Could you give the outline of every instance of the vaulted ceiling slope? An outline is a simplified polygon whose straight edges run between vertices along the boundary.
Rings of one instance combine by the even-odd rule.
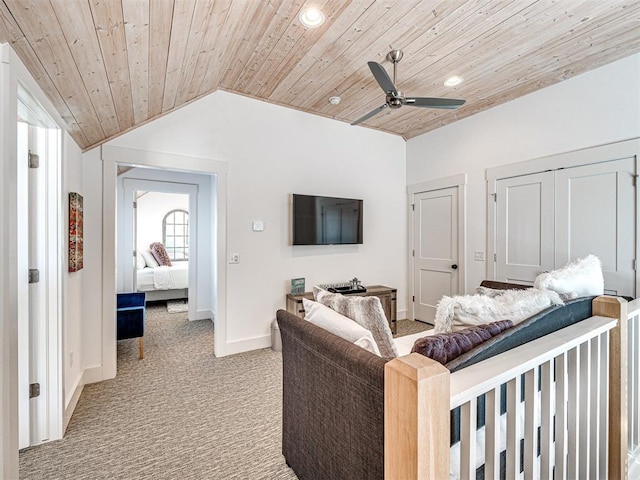
[[[405,58],[398,65],[398,89],[415,96],[464,98],[468,102],[456,111],[419,108],[387,109],[362,124],[409,139],[496,105],[640,51],[640,1],[613,0],[283,0],[0,0],[0,42],[9,42],[65,120],[67,131],[83,149],[88,149],[211,92],[221,89],[350,123],[384,103],[384,95],[367,66],[368,61],[380,62],[392,76],[392,65],[385,57],[390,49],[403,49]],[[317,29],[305,29],[297,18],[300,10],[313,3],[326,14],[326,22]],[[454,73],[466,79],[458,88],[443,87],[443,81]],[[343,98],[336,107],[327,101],[333,94]]]

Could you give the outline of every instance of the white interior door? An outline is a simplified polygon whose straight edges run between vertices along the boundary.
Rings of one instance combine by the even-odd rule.
[[[22,285],[19,302],[19,447],[23,448],[41,443],[49,438],[49,380],[48,364],[49,340],[47,329],[47,258],[46,247],[47,237],[46,186],[45,164],[35,160],[35,154],[44,161],[46,148],[45,138],[38,128],[21,122],[18,127],[18,156],[25,201],[21,207],[23,214],[19,222],[20,237],[19,248],[20,266],[30,273],[24,277],[26,285]],[[32,398],[30,385],[37,387]],[[34,160],[29,159],[32,153]]]
[[[627,158],[620,160],[576,167],[557,171],[555,176],[556,206],[555,210],[556,224],[555,263],[556,268],[563,266],[568,262],[593,253],[602,261],[605,287],[605,293],[615,295],[627,295],[635,298],[635,272],[634,265],[636,238],[634,174],[635,176],[635,158]]]
[[[445,295],[449,296],[459,294],[458,214],[458,187],[444,189],[414,194],[414,319],[433,323],[437,303]]]
[[[532,284],[538,274],[554,268],[554,172],[541,173],[499,180],[496,184],[496,280],[526,284]]]

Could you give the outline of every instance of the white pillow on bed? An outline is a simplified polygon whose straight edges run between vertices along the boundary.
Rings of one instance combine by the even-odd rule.
[[[303,304],[305,312],[305,319],[314,324],[342,338],[363,348],[376,355],[380,356],[380,352],[371,332],[354,321],[323,305],[317,302],[303,298]]]
[[[147,267],[158,267],[159,265],[158,263],[149,250],[141,250],[140,253],[142,257],[143,257]]]
[[[139,251],[138,254],[136,256],[136,269],[138,270],[142,269],[146,267],[146,262],[144,258]]]

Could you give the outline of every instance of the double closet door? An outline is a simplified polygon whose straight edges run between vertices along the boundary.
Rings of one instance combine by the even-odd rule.
[[[592,254],[600,258],[603,265],[605,294],[635,296],[636,218],[635,157],[621,159],[497,180],[496,184],[495,279],[531,285],[538,274],[563,266],[570,261]]]

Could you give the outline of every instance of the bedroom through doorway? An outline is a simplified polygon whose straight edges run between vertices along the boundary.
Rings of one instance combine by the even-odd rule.
[[[188,312],[189,280],[188,271],[190,238],[189,233],[190,215],[189,198],[188,194],[140,190],[135,190],[133,205],[133,241],[136,263],[133,278],[135,292],[145,292],[147,302],[165,303],[168,313]]]
[[[214,245],[216,223],[213,214],[216,204],[216,176],[183,172],[172,170],[120,165],[116,183],[117,207],[117,258],[116,279],[117,293],[144,292],[148,306],[161,307],[165,313],[181,313],[190,321],[212,319],[216,300],[213,289],[213,278],[217,264]]]

